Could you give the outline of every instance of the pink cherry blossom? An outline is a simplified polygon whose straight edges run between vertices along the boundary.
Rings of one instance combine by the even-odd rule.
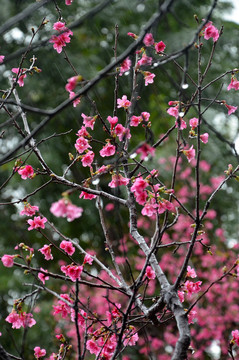
[[[35,215],[36,211],[39,211],[39,207],[37,206],[33,206],[28,203],[26,203],[24,204],[24,208],[20,213],[21,216],[25,215],[30,216],[31,216]]]
[[[128,100],[126,95],[123,95],[121,100],[119,97],[117,100],[117,107],[120,108],[128,109],[131,105],[131,102]]]
[[[68,29],[67,31],[60,35],[58,36],[62,36],[62,40],[66,43],[69,43],[71,40],[69,36],[72,36],[73,34],[73,32],[72,31]]]
[[[152,266],[148,266],[147,265],[145,274],[147,278],[151,280],[155,279],[156,276],[154,270],[150,267]]]
[[[64,25],[66,24],[60,21],[57,21],[59,22],[54,23],[53,28],[55,30],[59,31],[59,32],[67,30],[66,26]]]
[[[130,139],[131,137],[130,131],[127,127],[126,129],[122,124],[117,124],[114,130],[115,134],[118,136],[120,141],[123,141],[125,139]]]
[[[211,39],[212,37],[214,42],[218,41],[219,37],[219,32],[217,28],[213,25],[212,24],[211,20],[210,22],[209,22],[205,25],[204,36],[205,40]]]
[[[64,217],[66,213],[66,206],[67,200],[63,199],[60,199],[59,201],[52,203],[51,207],[50,208],[50,212],[57,217]]]
[[[17,81],[20,87],[23,87],[24,85],[24,77],[25,79],[27,75],[26,74],[22,74],[28,69],[20,69],[19,71],[19,68],[12,68],[12,72],[18,74],[18,81]],[[16,80],[14,77],[14,81]]]
[[[210,167],[211,168],[210,164],[205,161],[206,160],[201,160],[199,165],[202,170],[206,172],[210,171]]]
[[[71,5],[72,4],[74,0],[65,0],[65,4],[67,5]]]
[[[123,74],[124,73],[130,69],[131,65],[131,60],[128,58],[126,58],[121,64],[120,68],[120,72],[119,76],[122,76]]]
[[[38,250],[39,251],[44,255],[46,261],[47,260],[53,260],[53,255],[51,253],[51,247],[50,245],[46,245],[46,243],[43,247]]]
[[[18,313],[14,310],[6,317],[8,318],[4,319],[9,323],[12,324],[12,328],[18,329],[22,327],[22,322]]]
[[[79,76],[75,76],[73,77],[72,77],[67,80],[67,84],[66,84],[65,88],[68,92],[72,92],[75,88],[78,82]]]
[[[139,193],[136,192],[134,193],[136,202],[141,205],[144,205],[147,199],[148,195],[146,191],[143,191]]]
[[[170,106],[177,106],[179,103],[179,101],[169,101],[168,104]]]
[[[82,216],[83,210],[82,208],[75,205],[69,202],[68,203],[66,208],[66,212],[65,215],[68,221],[70,222]]]
[[[97,197],[96,195],[88,193],[84,191],[82,191],[79,197],[80,198],[84,197],[82,198],[86,199],[91,200]]]
[[[164,202],[160,201],[158,201],[158,214],[162,214],[167,210]]]
[[[141,66],[151,65],[152,63],[152,57],[149,57],[145,54],[143,54],[141,59],[139,60],[137,64],[139,68]]]
[[[83,168],[84,167],[90,166],[88,167],[90,167],[94,159],[95,154],[94,153],[93,151],[89,151],[84,155],[83,155],[81,160]]]
[[[87,127],[90,127],[92,131],[94,129],[94,125],[96,120],[96,117],[88,116],[86,116],[83,112],[81,115],[83,119],[83,123],[87,129]]]
[[[198,125],[198,118],[194,118],[196,117],[192,118],[189,120],[189,124],[192,128],[193,129],[197,127]]]
[[[141,115],[144,121],[148,122],[150,117],[150,113],[146,112],[142,112]]]
[[[153,45],[154,43],[154,39],[152,34],[151,33],[147,33],[144,38],[143,41],[146,47],[147,45],[147,47]]]
[[[175,212],[175,208],[173,204],[169,201],[165,199],[164,198],[161,202],[162,206],[166,209],[164,210],[167,210],[171,212]]]
[[[121,174],[115,174],[113,175],[112,176],[112,181],[107,185],[110,186],[112,188],[116,188],[116,187],[124,185],[125,186],[129,183],[129,179],[128,178],[124,178]]]
[[[73,107],[75,107],[80,104],[81,100],[81,98],[79,97],[74,100],[73,101]],[[72,91],[70,91],[69,94],[69,98],[72,99],[76,96],[76,93]]]
[[[189,314],[188,315],[188,323],[190,324],[194,323],[195,317],[196,319],[197,311],[195,310],[191,310]]]
[[[228,91],[233,88],[233,89],[238,90],[239,90],[239,81],[233,76],[231,79],[231,81],[227,88]]]
[[[115,334],[111,336],[107,339],[107,341],[106,343],[103,337],[100,337],[98,340],[98,344],[101,348],[102,346],[102,354],[101,354],[103,359],[109,360],[111,359],[117,345],[116,335]]]
[[[145,216],[151,217],[155,215],[157,211],[158,205],[155,201],[154,197],[153,199],[149,200],[151,201],[146,202],[146,203],[142,209],[141,214]]]
[[[146,71],[142,74],[144,74],[145,86],[149,86],[147,85],[150,84],[154,82],[154,77],[157,76],[153,73],[148,72],[150,71]]]
[[[48,280],[49,280],[49,276],[48,276],[45,274],[41,272],[38,272],[38,277],[40,281],[44,284],[45,284],[45,281]],[[44,271],[45,273],[49,272],[41,267],[40,270]]]
[[[175,127],[178,128],[178,126],[180,130],[186,129],[187,128],[187,124],[186,123],[183,119],[179,117],[175,122]]]
[[[116,303],[114,307],[113,308],[110,312],[108,311],[106,312],[108,321],[108,324],[111,324],[113,320],[121,317],[121,313],[120,313],[119,309],[121,309],[121,305],[120,303]]]
[[[194,269],[189,266],[187,268],[187,272],[186,276],[188,277],[195,278],[197,277],[197,275]]]
[[[1,259],[2,262],[5,267],[12,267],[14,263],[14,260],[15,256],[13,255],[8,255],[6,254],[2,256]]]
[[[236,106],[237,107],[225,104],[226,108],[227,106],[228,111],[228,115],[230,115],[236,111],[238,107]]]
[[[58,52],[59,55],[62,51],[63,46],[66,46],[66,44],[62,37],[59,35],[60,36],[53,35],[49,41],[49,42],[53,44],[53,48]]]
[[[148,185],[148,182],[141,177],[143,176],[141,176],[137,178],[136,179],[132,187],[131,186],[131,191],[137,194],[141,194]]]
[[[53,35],[49,41],[51,43],[53,43],[53,48],[59,53],[63,52],[62,51],[62,48],[66,46],[67,43],[70,43],[71,40],[70,37],[71,36],[73,35],[72,31],[68,29],[67,31],[57,36],[55,35]]]
[[[58,300],[57,305],[53,305],[54,313],[53,311],[53,316],[58,315],[56,314],[61,314],[62,318],[67,318],[68,316],[71,312],[71,307],[63,301],[64,300],[63,299],[68,301],[71,305],[73,302],[73,301],[68,294],[60,294],[60,296],[62,299],[62,300]]]
[[[3,63],[5,56],[4,55],[0,55],[0,64]]]
[[[62,303],[58,302],[58,305],[53,305],[53,310],[54,308],[53,315],[54,316],[55,316],[59,314],[61,315],[63,319],[67,318],[70,312],[70,308],[62,301],[60,302]]]
[[[237,330],[235,330],[231,332],[232,338],[233,336],[232,341],[236,343],[236,345],[238,345],[239,347],[239,331]]]
[[[106,157],[111,156],[115,154],[116,147],[109,142],[100,150],[99,154],[100,152],[101,157]]]
[[[32,179],[34,175],[34,171],[31,165],[26,165],[19,168],[21,169],[18,169],[18,174],[22,176],[20,177],[24,180],[26,180],[28,178]]]
[[[39,216],[35,217],[34,217],[33,221],[32,219],[27,220],[27,221],[30,226],[29,228],[28,226],[28,231],[35,229],[41,228],[43,229],[45,228],[45,224],[47,221],[48,220],[44,217],[42,218]]]
[[[139,38],[138,37],[137,35],[131,32],[128,32],[127,35],[135,39]]]
[[[195,149],[193,148],[193,144],[189,149],[185,149],[185,147],[183,151],[184,155],[187,157],[189,164],[195,157],[196,152]]]
[[[108,211],[113,211],[114,209],[114,204],[113,203],[109,203],[105,206],[105,210]]]
[[[204,143],[206,144],[208,142],[209,134],[207,133],[202,134],[200,136],[200,140]]]
[[[113,117],[109,116],[108,115],[107,119],[111,126],[111,130],[113,130],[118,121],[118,117],[116,116]]]
[[[91,147],[87,139],[86,139],[82,136],[81,136],[76,140],[75,147],[79,154],[83,153],[85,150],[91,148]]]
[[[131,330],[132,331],[125,331],[125,337],[123,342],[124,346],[134,346],[138,340],[139,339],[138,334],[139,333],[135,332],[135,329],[132,325]]]
[[[67,254],[71,256],[72,255],[74,254],[75,250],[75,248],[71,242],[72,241],[68,241],[64,240],[60,243],[60,248],[64,250]]]
[[[177,119],[179,115],[179,113],[178,106],[174,107],[170,107],[167,111],[168,114],[175,117]]]
[[[87,314],[84,310],[80,310],[80,312],[78,309],[77,319],[78,323],[80,326],[84,326],[85,325],[86,317],[87,319]],[[75,310],[73,309],[71,309],[71,321],[74,322],[75,322]]]
[[[87,254],[86,254],[84,258],[83,264],[89,263],[87,264],[92,265],[93,261],[93,259],[91,255]]]
[[[184,301],[184,292],[182,291],[178,291],[178,296],[182,304]]]
[[[90,351],[91,354],[99,355],[97,354],[100,352],[100,348],[97,344],[95,340],[91,339],[87,341],[86,344],[86,349]]]
[[[34,348],[34,355],[36,359],[40,359],[38,358],[42,357],[46,355],[46,350],[44,349],[42,349],[38,346]]]
[[[36,322],[33,318],[33,314],[24,312],[20,314],[20,318],[22,323],[22,325],[24,328],[29,327],[31,327],[36,324]]]
[[[145,143],[143,145],[139,147],[136,151],[137,154],[140,154],[140,158],[141,160],[145,160],[146,158],[146,156],[147,158],[150,154],[153,158],[155,154],[155,148],[151,147],[149,144]]]
[[[165,50],[166,46],[163,41],[161,41],[155,44],[155,49],[157,53],[163,52]]]
[[[99,174],[100,174],[108,172],[110,168],[110,165],[107,166],[103,165],[97,170],[98,175]]]
[[[71,280],[75,282],[78,279],[80,279],[81,274],[83,270],[83,266],[79,265],[80,266],[74,265],[69,265],[67,266],[63,265],[62,267],[61,265],[61,270],[66,276],[70,277]]]
[[[184,285],[184,289],[186,293],[187,293],[190,298],[192,294],[197,293],[201,290],[201,287],[200,287],[202,283],[201,281],[197,281],[196,283],[190,282],[192,281],[187,280]]]
[[[59,201],[52,203],[50,210],[51,213],[57,217],[66,217],[68,221],[72,221],[82,216],[83,209],[82,208],[72,204],[68,199],[60,199]]]
[[[89,137],[90,135],[88,131],[87,132],[86,127],[82,126],[80,130],[79,129],[76,135],[80,137]]]
[[[31,327],[35,325],[36,323],[37,322],[33,319],[33,315],[30,313],[22,312],[24,313],[17,313],[14,309],[8,316],[5,320],[9,323],[13,324],[12,325],[12,328],[18,329],[22,327],[26,328],[27,327]]]
[[[137,116],[133,115],[130,120],[130,126],[132,126],[137,127],[143,120],[141,116]]]

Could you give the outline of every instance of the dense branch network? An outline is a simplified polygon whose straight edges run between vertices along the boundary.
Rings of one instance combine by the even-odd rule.
[[[19,198],[0,202],[1,206],[20,204],[24,207],[20,214],[28,217],[28,231],[36,232],[45,244],[38,250],[47,262],[54,260],[53,254],[58,254],[60,265],[53,271],[38,267],[34,261],[34,248],[22,242],[16,246],[17,255],[3,255],[1,261],[5,267],[16,267],[32,277],[33,281],[23,285],[32,288],[31,292],[14,301],[13,308],[6,320],[14,329],[29,328],[36,324],[32,311],[36,297],[46,293],[53,297],[53,317],[59,322],[69,319],[66,329],[72,334],[74,351],[79,360],[87,359],[89,352],[99,359],[113,360],[120,357],[125,350],[136,345],[142,334],[152,340],[151,330],[153,326],[158,342],[162,336],[164,323],[169,327],[165,331],[166,336],[175,331],[179,334],[172,341],[174,348],[167,354],[166,346],[161,345],[162,353],[174,360],[187,360],[191,341],[190,326],[196,316],[196,308],[218,284],[237,276],[238,262],[233,251],[228,249],[228,266],[221,275],[217,261],[212,259],[214,275],[200,273],[200,278],[209,276],[209,284],[187,310],[183,303],[186,297],[189,303],[201,290],[202,281],[192,282],[197,276],[195,269],[191,267],[195,254],[206,262],[216,249],[203,230],[204,222],[211,229],[207,216],[216,217],[210,206],[222,188],[231,181],[238,180],[239,165],[234,168],[229,163],[225,177],[219,179],[204,195],[202,191],[202,169],[210,165],[201,159],[204,144],[208,143],[209,133],[202,133],[202,125],[208,122],[203,115],[212,104],[224,104],[231,115],[237,108],[217,99],[219,94],[212,100],[203,97],[207,88],[229,73],[232,77],[229,87],[239,90],[235,68],[202,85],[212,65],[217,43],[222,34],[210,21],[218,0],[214,0],[208,14],[202,22],[196,18],[197,29],[191,42],[178,51],[166,55],[164,41],[156,42],[150,32],[153,27],[164,21],[173,10],[176,0],[166,0],[141,29],[139,35],[129,33],[133,40],[123,53],[117,55],[118,27],[115,28],[114,59],[90,80],[85,80],[78,74],[68,54],[64,48],[70,41],[72,30],[97,15],[113,2],[108,0],[99,4],[67,27],[62,18],[62,9],[53,1],[58,19],[52,27],[58,34],[34,44],[35,37],[45,25],[45,18],[33,33],[28,46],[6,57],[4,64],[22,54],[19,67],[12,70],[16,75],[0,102],[0,106],[8,118],[4,124],[12,126],[22,138],[14,148],[2,156],[0,164],[12,169],[0,187],[1,192],[20,175],[23,180],[34,182],[34,177],[42,177],[45,181]],[[25,58],[36,48],[48,44],[49,40],[60,55],[61,51],[74,75],[65,84],[70,97],[49,111],[21,102],[17,85],[24,86],[24,78],[33,72],[40,73],[33,55],[31,66],[27,69],[23,67]],[[156,74],[149,72],[171,62],[180,72],[180,85],[174,84],[178,91],[177,100],[170,100],[167,114],[175,119],[175,123],[150,145],[145,141],[139,143],[131,149],[134,128],[147,134],[152,131],[149,112],[144,111],[137,115],[140,99],[140,81],[146,86],[153,83]],[[97,223],[101,226],[102,253],[82,245],[81,239],[69,237],[41,213],[38,206],[30,205],[35,196],[54,185],[65,189],[60,200],[51,205],[50,211],[53,215],[73,221],[81,217],[83,209],[71,203],[70,196],[76,194],[85,201],[95,201],[97,212]],[[81,114],[83,124],[77,134],[74,154],[69,153],[69,164],[63,169],[52,170],[40,145],[69,134],[68,128],[64,133],[51,135],[39,141],[35,139],[49,124],[51,120],[73,105],[78,107],[83,98],[88,100],[96,116]],[[111,70],[115,78],[113,116],[103,117],[89,94],[101,80],[111,76]],[[162,180],[161,169],[168,160],[151,162],[160,166],[160,172],[147,163],[172,137],[176,147],[176,156],[170,159],[170,179]],[[25,20],[34,12],[52,1],[43,0],[30,6],[6,22],[0,29],[0,34],[5,32],[20,21]],[[59,342],[58,353],[52,353],[52,359],[64,359],[73,347],[62,333],[56,335]],[[130,101],[125,94],[120,97],[120,76],[131,70],[132,81]],[[194,47],[197,51],[197,81],[189,74],[188,53]],[[202,71],[202,43],[210,39],[214,42],[206,67]],[[119,214],[126,212],[125,220],[113,227],[107,212],[113,211],[116,206]],[[228,352],[233,359],[233,346],[239,343],[239,331],[233,330]],[[237,158],[235,145],[224,138],[212,125],[208,124],[209,129],[232,148]],[[31,131],[29,118],[33,114],[45,116]],[[183,90],[187,79],[191,81],[194,91],[187,97]],[[8,354],[0,344],[0,358],[4,360],[11,358],[20,359],[14,355]],[[37,360],[46,355],[46,350],[36,346],[34,355]],[[79,181],[73,179],[74,170],[80,165],[84,170]],[[121,226],[126,229],[126,235],[121,240],[116,237],[116,229]],[[103,128],[104,140],[94,129],[96,121]],[[191,168],[181,166],[184,160],[194,167],[194,176]],[[35,170],[28,162],[33,158],[38,162]],[[185,56],[184,68],[175,60]],[[189,111],[197,115],[186,123]],[[24,161],[19,158],[18,151],[23,148]],[[57,291],[59,282],[68,290]],[[110,177],[112,181],[105,188],[104,180]],[[133,252],[133,246],[138,249],[135,261]],[[205,99],[210,103],[204,109],[202,104]],[[53,283],[52,288],[44,283],[49,280]],[[197,148],[187,145],[194,140]],[[153,65],[151,55],[153,51],[156,59]],[[104,299],[99,307],[97,297]],[[187,184],[179,190],[183,180]],[[72,0],[66,0],[66,5],[71,5]],[[185,140],[186,130],[189,140]],[[141,156],[140,160],[136,160],[137,155]],[[207,343],[203,349],[207,351]]]

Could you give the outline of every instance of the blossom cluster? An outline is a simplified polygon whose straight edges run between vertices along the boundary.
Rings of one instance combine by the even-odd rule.
[[[38,358],[42,357],[46,355],[46,350],[44,349],[42,349],[38,346],[34,348],[34,355],[36,359],[40,359]]]
[[[33,218],[35,219],[31,219],[27,220],[27,221],[30,226],[31,227],[28,227],[29,232],[30,230],[42,228],[43,229],[45,228],[45,224],[47,221],[48,220],[44,217],[42,218],[39,216],[35,217]]]
[[[220,34],[218,29],[213,25],[211,21],[209,21],[205,26],[203,31],[203,35],[205,39],[205,40],[209,40],[211,37],[213,40],[213,42],[217,42],[219,38]]]
[[[87,350],[89,350],[91,354],[95,354],[97,358],[100,354],[100,359],[110,360],[116,348],[117,344],[117,338],[115,334],[114,334],[110,336],[105,340],[103,336],[102,337],[98,330],[96,332],[92,334],[92,338],[91,339],[87,341],[86,346]],[[130,330],[125,331],[123,341],[123,345],[126,346],[134,346],[138,340],[138,335],[133,326],[131,326]]]
[[[152,33],[147,33],[144,38],[143,41],[144,45],[145,45],[141,50],[137,51],[137,55],[142,55],[140,59],[137,61],[136,68],[137,69],[139,70],[142,66],[147,66],[152,64],[152,57],[148,56],[146,52],[147,47],[148,48],[153,47],[155,52],[160,55],[164,55],[164,51],[166,47],[166,46],[163,41],[155,42]],[[144,77],[145,82],[145,86],[149,86],[148,85],[153,83],[154,82],[155,74],[148,71],[140,70],[140,71]],[[124,63],[121,66],[120,71],[120,75],[129,69],[131,65],[130,60],[126,59]],[[135,40],[139,37],[133,33],[129,32],[128,35],[132,37]]]
[[[22,87],[24,86],[24,77],[25,79],[27,75],[26,74],[27,69],[25,68],[12,68],[12,72],[18,75],[18,79],[17,82],[21,88]],[[16,79],[17,78],[13,78],[14,82]]]
[[[175,127],[181,129],[179,130],[183,130],[187,128],[187,124],[184,119],[180,116],[179,109],[179,102],[177,101],[170,101],[169,104],[171,107],[168,108],[167,113],[172,116],[176,118],[175,123]],[[191,128],[189,132],[189,136],[192,138],[196,138],[197,136],[195,129],[199,126],[199,122],[198,118],[194,117],[189,120],[189,124]],[[188,162],[190,162],[195,158],[196,152],[193,145],[192,144],[190,148],[184,147],[182,151],[187,158]],[[204,133],[199,135],[200,140],[205,144],[208,142],[209,135],[208,133]]]
[[[70,99],[71,99],[77,94],[72,90],[74,90],[79,82],[83,80],[82,76],[78,75],[72,77],[67,80],[67,83],[65,87],[65,88],[67,92],[68,90]],[[75,107],[79,104],[80,104],[81,99],[80,98],[76,98],[73,102],[73,107]]]
[[[6,321],[11,324],[12,324],[12,328],[18,329],[22,327],[24,327],[22,328],[31,327],[36,324],[36,321],[33,319],[33,315],[30,313],[22,312],[18,312],[15,310],[14,310],[7,316]]]
[[[31,165],[26,165],[21,167],[16,169],[16,170],[23,180],[25,180],[29,178],[31,179],[34,178],[34,170]]]
[[[56,202],[52,203],[51,207],[50,208],[50,212],[57,217],[61,217],[65,218],[66,217],[69,222],[70,222],[82,216],[83,210],[82,208],[72,204],[70,200],[64,198],[62,199],[61,199]]]
[[[8,255],[6,254],[2,256],[1,259],[2,262],[5,267],[12,267],[14,263],[14,260],[15,256],[13,255]]]
[[[87,254],[86,254],[82,265],[77,265],[73,263],[69,265],[65,265],[65,264],[61,266],[61,271],[67,276],[74,282],[78,279],[80,279],[85,264],[87,264],[92,265],[93,259],[91,255]],[[65,240],[61,242],[60,247],[62,249],[70,256],[74,254],[75,250],[75,248],[70,241],[65,241]]]
[[[232,338],[231,342],[232,342],[239,346],[239,330],[233,330],[231,334],[233,338]]]
[[[73,32],[66,27],[64,22],[59,21],[55,23],[54,22],[53,29],[59,32],[61,34],[57,35],[53,35],[50,40],[50,43],[53,43],[53,48],[59,53],[60,53],[62,52],[62,48],[66,46],[67,43],[70,43],[71,39],[70,36],[74,35],[73,34]]]
[[[122,320],[121,304],[116,302],[110,310],[111,311],[106,311],[107,321],[107,326],[102,326],[93,331],[89,334],[91,338],[87,341],[86,346],[87,350],[92,354],[94,354],[101,359],[110,360],[116,348],[117,344],[117,335],[109,331],[110,327],[116,328],[116,331]],[[129,326],[124,330],[123,337],[123,344],[126,348],[126,346],[134,346],[139,339],[138,334],[134,326]]]
[[[162,188],[159,184],[153,185],[150,183],[149,178],[145,179],[144,180],[142,176],[138,176],[135,180],[131,188],[131,190],[134,194],[136,202],[141,205],[145,205],[140,213],[149,217],[153,217],[156,213],[161,214],[165,212],[165,211],[169,211],[174,212],[175,208],[173,204],[159,195],[160,192],[166,193],[170,193],[173,191]],[[152,191],[146,190],[149,185]],[[153,169],[151,176],[154,176],[155,172]]]

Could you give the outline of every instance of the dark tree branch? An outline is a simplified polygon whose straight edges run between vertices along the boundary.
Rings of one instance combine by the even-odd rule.
[[[38,9],[42,7],[48,3],[52,1],[53,0],[40,0],[42,1],[30,5],[21,12],[6,21],[0,28],[0,35],[4,34],[8,30],[19,22],[22,21],[28,17],[29,17],[35,13]],[[26,51],[27,48],[23,49],[22,54]]]
[[[1,345],[0,346],[0,360],[10,360],[10,354],[7,353]]]

